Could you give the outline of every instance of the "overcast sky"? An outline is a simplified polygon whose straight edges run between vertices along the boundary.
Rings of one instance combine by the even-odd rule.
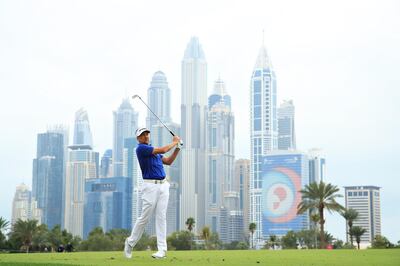
[[[400,176],[395,168],[399,161],[400,137],[399,107],[400,91],[400,1],[231,1],[76,1],[0,1],[0,117],[1,121],[0,156],[0,215],[10,220],[12,200],[16,185],[23,182],[31,186],[32,161],[36,152],[36,134],[46,130],[48,125],[61,124],[69,125],[72,132],[75,111],[83,106],[88,112],[96,151],[102,153],[108,148],[112,148],[112,111],[117,109],[123,97],[138,94],[146,98],[152,75],[159,70],[165,73],[171,90],[173,120],[180,123],[181,63],[185,48],[191,36],[197,36],[202,44],[208,64],[208,95],[212,90],[213,82],[220,76],[226,82],[236,120],[236,158],[250,158],[249,115],[250,76],[265,32],[265,43],[277,76],[278,100],[293,99],[296,110],[296,133],[298,148],[305,151],[313,147],[323,148],[327,158],[328,181],[341,187],[349,185],[373,185],[382,187],[382,233],[395,243],[400,239],[400,215],[398,211]],[[345,240],[345,222],[340,216],[334,215],[327,218],[327,229],[335,236]],[[144,124],[146,112],[136,101],[133,105],[140,114],[140,122]]]

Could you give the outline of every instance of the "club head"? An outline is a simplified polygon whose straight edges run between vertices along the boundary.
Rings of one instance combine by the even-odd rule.
[[[132,99],[139,98],[141,97],[138,95],[134,95],[133,94]]]

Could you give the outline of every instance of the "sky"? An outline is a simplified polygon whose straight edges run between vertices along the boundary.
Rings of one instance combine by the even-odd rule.
[[[32,161],[36,153],[36,136],[54,124],[69,125],[71,139],[75,112],[82,107],[88,111],[95,150],[103,154],[105,150],[112,147],[112,112],[118,108],[123,98],[138,94],[146,99],[152,75],[159,70],[165,73],[171,90],[172,114],[174,122],[180,122],[181,63],[186,45],[192,36],[198,37],[205,53],[208,65],[208,95],[212,92],[213,83],[220,76],[232,98],[232,108],[235,115],[235,158],[249,158],[250,150],[249,115],[250,78],[263,38],[276,73],[278,100],[293,99],[296,110],[296,141],[299,150],[306,151],[312,148],[322,148],[327,158],[327,181],[340,187],[354,185],[373,185],[381,187],[382,233],[393,242],[400,240],[400,232],[397,228],[400,221],[400,212],[396,211],[399,200],[400,177],[396,169],[400,147],[400,105],[396,104],[400,97],[400,1],[286,1],[231,1],[191,1],[36,1],[0,0],[0,119],[1,123],[0,154],[0,216],[10,220],[12,201],[16,186],[22,182],[32,186]],[[327,216],[327,230],[336,237],[345,240],[345,221],[337,214]],[[140,103],[132,102],[134,109],[138,111],[140,124],[144,126],[146,111]]]

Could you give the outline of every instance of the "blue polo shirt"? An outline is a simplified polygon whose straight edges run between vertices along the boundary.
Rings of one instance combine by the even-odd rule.
[[[166,175],[163,167],[162,158],[163,156],[160,154],[152,154],[154,148],[150,145],[142,143],[139,143],[136,149],[136,152],[142,173],[143,179],[153,179],[160,180],[164,179]]]

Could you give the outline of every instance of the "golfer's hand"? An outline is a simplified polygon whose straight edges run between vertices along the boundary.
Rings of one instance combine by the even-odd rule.
[[[177,144],[181,143],[180,142],[180,137],[178,136],[174,136],[173,138],[173,142],[175,142]]]

